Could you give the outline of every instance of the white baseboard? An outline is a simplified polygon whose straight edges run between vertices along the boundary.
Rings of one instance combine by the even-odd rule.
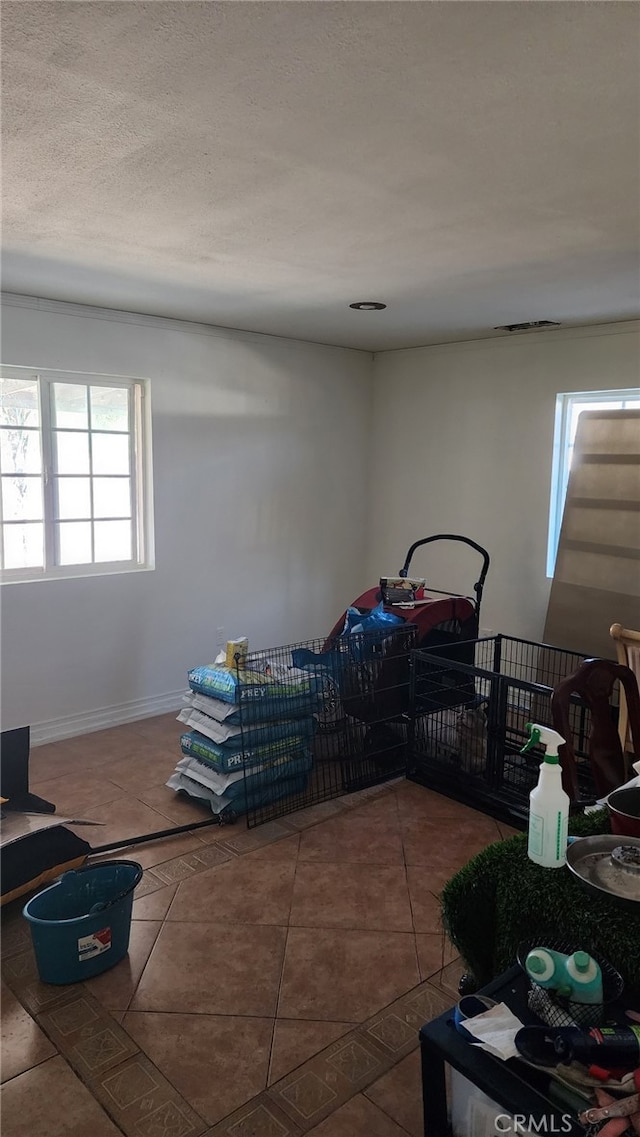
[[[30,738],[32,747],[112,727],[179,710],[186,687],[181,690],[121,704],[80,713],[38,723],[30,724]]]

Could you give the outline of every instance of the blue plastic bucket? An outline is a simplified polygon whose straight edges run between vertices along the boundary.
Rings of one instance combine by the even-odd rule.
[[[24,918],[29,922],[39,975],[43,982],[60,985],[80,982],[108,970],[122,959],[128,952],[134,889],[143,876],[142,866],[136,862],[123,860],[106,862],[66,872],[58,881],[29,900],[23,910]]]

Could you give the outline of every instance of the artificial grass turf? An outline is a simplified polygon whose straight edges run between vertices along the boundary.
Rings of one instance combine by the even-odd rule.
[[[536,938],[540,941],[568,940],[583,948],[600,954],[623,976],[627,996],[640,1000],[640,913],[633,907],[586,890],[573,876],[568,868],[549,870],[536,865],[527,857],[527,834],[520,834],[490,846],[474,857],[444,887],[441,899],[444,926],[479,985],[483,985],[515,963],[518,943]],[[579,836],[610,832],[608,812],[601,810],[589,815],[578,815],[569,819],[569,834]]]

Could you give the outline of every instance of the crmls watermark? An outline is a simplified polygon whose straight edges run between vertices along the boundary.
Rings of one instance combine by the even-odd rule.
[[[495,1117],[495,1134],[557,1134],[570,1133],[572,1129],[572,1119],[570,1114],[564,1114],[560,1117],[543,1115],[539,1116],[516,1114],[512,1116],[505,1114],[500,1114]]]

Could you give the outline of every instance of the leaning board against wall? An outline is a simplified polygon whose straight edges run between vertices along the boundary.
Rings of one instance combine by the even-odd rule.
[[[629,628],[640,628],[640,410],[596,410],[583,412],[579,419],[544,633],[544,641],[589,655],[615,658],[615,646],[609,634],[610,625],[616,621]]]

